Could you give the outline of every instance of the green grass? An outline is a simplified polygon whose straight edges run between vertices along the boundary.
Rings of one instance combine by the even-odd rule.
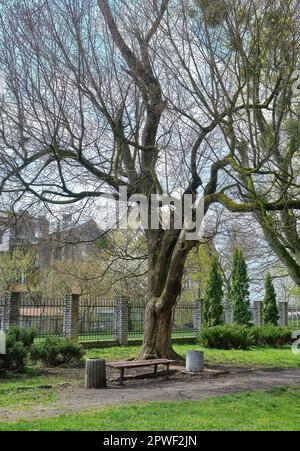
[[[50,403],[54,401],[58,398],[57,391],[60,385],[74,383],[74,379],[64,375],[48,374],[34,374],[35,373],[41,373],[37,371],[32,371],[33,374],[20,374],[15,375],[11,374],[8,378],[0,379],[0,408],[10,407],[14,410],[23,408],[32,405],[42,405]]]
[[[0,408],[13,407],[20,409],[38,404],[43,405],[47,404],[56,400],[57,398],[54,387],[59,385],[62,382],[60,378],[53,379],[49,377],[43,376],[28,377],[24,376],[20,376],[13,379],[5,380],[0,380]]]
[[[289,321],[289,327],[291,327],[295,329],[298,328],[300,328],[300,320],[297,321],[297,320],[293,321]]]
[[[189,350],[204,350],[206,363],[211,364],[249,365],[254,366],[300,368],[300,357],[293,354],[290,347],[278,349],[268,348],[253,348],[247,351],[239,350],[228,350],[204,349],[199,345],[191,345],[185,344],[183,345],[175,345],[174,348],[178,354],[183,355]],[[87,357],[99,357],[108,360],[119,360],[133,358],[138,354],[140,347],[138,346],[129,346],[131,347],[119,348],[115,348],[93,349],[87,350]]]
[[[54,402],[57,398],[56,393],[52,390],[46,390],[43,388],[33,388],[21,386],[15,389],[7,390],[6,388],[2,389],[0,387],[0,408],[5,408],[15,406],[19,409],[26,407],[38,405],[45,405],[49,403]]]
[[[105,408],[99,410],[38,420],[30,422],[26,421],[20,421],[13,423],[0,423],[0,430],[37,431],[94,431],[107,430],[111,431],[146,430],[155,431],[159,430],[176,431],[234,430],[238,431],[243,430],[300,430],[300,389],[281,388],[266,392],[255,392],[244,394],[224,396],[203,401],[166,402],[130,405],[121,407]]]

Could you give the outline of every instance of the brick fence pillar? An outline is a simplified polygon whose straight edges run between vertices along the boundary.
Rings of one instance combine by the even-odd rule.
[[[202,325],[202,319],[203,305],[203,301],[202,299],[200,300],[196,300],[194,306],[193,326],[194,331],[197,333],[199,333],[201,329]]]
[[[263,323],[263,302],[258,301],[254,301],[253,304],[253,319],[254,325],[259,326],[261,326]]]
[[[279,317],[278,324],[283,327],[288,326],[288,303],[286,302],[280,302],[278,303],[278,307]]]
[[[224,315],[225,323],[227,324],[231,324],[233,323],[232,312],[232,306],[230,300],[226,300],[223,307],[224,309]]]
[[[20,296],[21,296],[19,292],[8,292],[4,294],[4,306],[2,328],[4,332],[8,331],[12,326],[18,326],[19,324],[19,318],[20,300]]]
[[[64,300],[64,309],[63,328],[63,332],[65,337],[69,338],[74,341],[78,341],[79,317],[79,302],[80,296],[77,294],[68,294],[70,295],[65,295]]]
[[[128,346],[128,326],[129,320],[128,303],[128,299],[122,296],[117,296],[115,299],[115,325],[116,337],[118,341],[120,346]]]

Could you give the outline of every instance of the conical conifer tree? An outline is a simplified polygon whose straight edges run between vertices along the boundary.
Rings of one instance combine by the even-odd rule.
[[[241,248],[236,248],[234,252],[233,259],[231,279],[231,299],[233,311],[233,319],[234,323],[242,325],[249,325],[251,318],[250,310],[249,287],[249,280],[247,271],[247,267],[243,252]]]
[[[223,294],[223,282],[217,258],[214,256],[211,263],[209,279],[207,284],[203,308],[203,322],[206,327],[211,327],[216,326],[222,323],[222,318],[223,308],[222,304]]]
[[[275,289],[272,280],[271,274],[267,273],[265,277],[265,294],[263,306],[263,320],[264,324],[269,324],[278,325],[278,319],[279,317]]]

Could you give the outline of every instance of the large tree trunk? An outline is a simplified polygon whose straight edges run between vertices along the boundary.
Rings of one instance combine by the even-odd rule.
[[[161,358],[167,358],[178,359],[180,358],[175,352],[172,347],[171,338],[173,323],[173,310],[181,291],[183,273],[186,260],[189,252],[196,243],[192,241],[185,241],[183,232],[160,231],[158,234],[149,232],[151,236],[148,241],[149,253],[148,297],[145,312],[144,331],[144,335],[142,348],[138,358],[140,359]]]
[[[179,358],[172,348],[171,340],[173,312],[172,307],[163,312],[159,312],[156,307],[159,303],[159,299],[151,299],[147,304],[145,313],[143,346],[139,356],[140,359],[159,358]]]

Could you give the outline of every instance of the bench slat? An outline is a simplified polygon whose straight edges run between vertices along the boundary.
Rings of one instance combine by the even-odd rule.
[[[107,365],[109,367],[118,369],[123,368],[136,368],[148,366],[159,365],[165,365],[170,364],[175,362],[174,360],[162,359],[154,359],[156,360],[135,361],[126,361],[112,362],[108,362]]]

